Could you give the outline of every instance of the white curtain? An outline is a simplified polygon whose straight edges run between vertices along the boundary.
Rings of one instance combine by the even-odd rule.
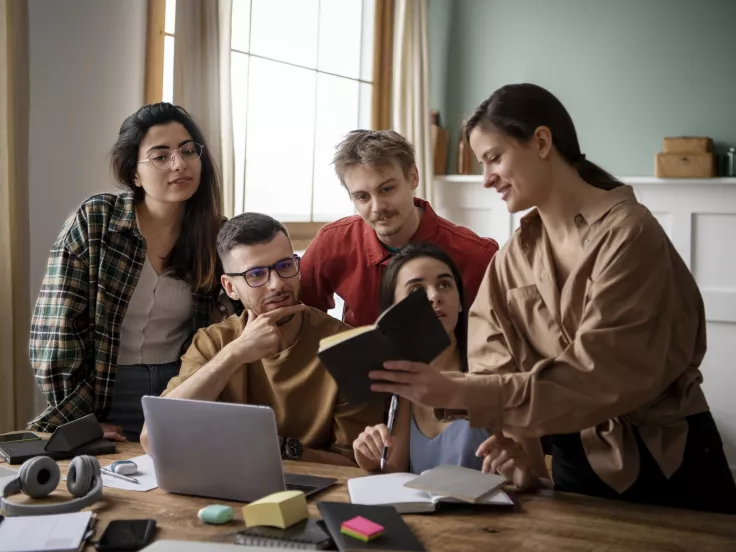
[[[36,410],[34,403],[35,386],[28,356],[30,313],[29,269],[28,174],[29,165],[28,148],[29,81],[28,64],[28,15],[26,2],[11,0],[0,0],[0,404],[0,433],[24,428]]]
[[[223,204],[223,214],[231,218],[234,213],[234,160],[231,91],[230,65],[232,0],[176,0],[176,20],[174,72],[174,102],[183,107],[194,116],[204,132],[210,152],[218,166],[222,176]]]
[[[392,85],[392,128],[407,138],[415,147],[417,164],[419,172],[419,184],[417,195],[433,202],[433,167],[429,113],[429,60],[427,30],[427,17],[428,5],[427,0],[396,0],[395,7],[394,50]]]

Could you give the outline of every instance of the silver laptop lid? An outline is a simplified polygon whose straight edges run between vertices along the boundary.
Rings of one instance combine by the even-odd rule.
[[[270,407],[143,396],[142,403],[150,444],[150,450],[159,487],[164,491],[248,502],[285,489],[283,472],[274,413]]]

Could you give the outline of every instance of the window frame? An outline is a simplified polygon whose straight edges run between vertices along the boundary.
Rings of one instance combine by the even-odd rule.
[[[161,102],[163,97],[164,67],[165,18],[166,0],[148,0],[147,13],[146,56],[145,68],[144,103],[149,104]]]

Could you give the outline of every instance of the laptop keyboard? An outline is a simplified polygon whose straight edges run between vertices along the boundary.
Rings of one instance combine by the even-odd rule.
[[[313,486],[312,486],[289,483],[290,484],[286,484],[286,489],[292,491],[301,491],[305,492],[305,494],[313,491],[317,488]]]

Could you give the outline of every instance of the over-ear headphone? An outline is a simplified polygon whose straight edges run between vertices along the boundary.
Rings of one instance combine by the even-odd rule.
[[[5,498],[21,492],[33,498],[41,498],[47,496],[56,489],[61,477],[59,466],[54,460],[46,456],[40,456],[29,459],[21,466],[18,477],[10,481],[3,490],[0,505],[6,516],[20,516],[67,513],[78,511],[98,501],[102,496],[103,486],[99,463],[94,456],[81,455],[74,458],[67,471],[67,489],[76,498],[61,504],[27,505],[10,502]]]

